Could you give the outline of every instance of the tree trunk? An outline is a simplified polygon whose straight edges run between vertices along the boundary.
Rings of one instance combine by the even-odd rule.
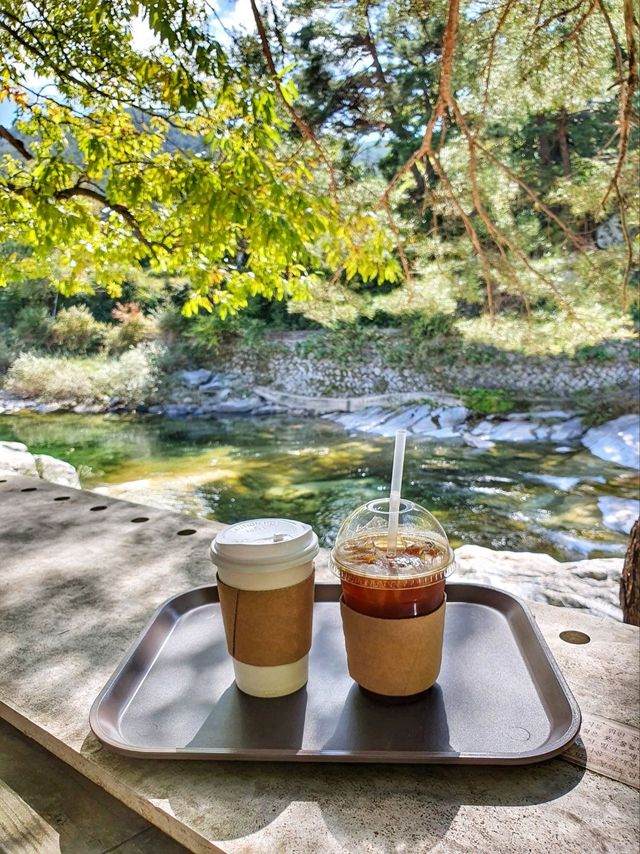
[[[546,166],[552,164],[551,145],[549,134],[548,123],[544,115],[539,115],[535,117],[535,123],[539,129],[538,134],[538,153],[541,163]]]
[[[635,522],[631,532],[629,545],[625,557],[620,584],[620,604],[623,611],[623,622],[640,627],[640,518]]]
[[[563,174],[566,177],[571,175],[571,165],[568,141],[567,132],[567,113],[565,108],[563,107],[560,112],[558,128],[558,138]]]

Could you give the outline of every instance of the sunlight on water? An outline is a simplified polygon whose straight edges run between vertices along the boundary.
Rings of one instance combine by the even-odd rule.
[[[331,546],[341,520],[358,505],[387,492],[393,440],[349,434],[324,419],[276,419],[176,420],[110,416],[30,415],[0,417],[0,439],[25,442],[33,452],[51,454],[78,466],[84,487],[131,500],[199,515],[229,523],[257,516],[284,516],[308,522],[317,530],[322,544]],[[464,542],[517,551],[545,551],[563,560],[623,554],[627,537],[604,528],[596,500],[602,495],[637,498],[638,478],[633,472],[597,459],[578,444],[569,453],[555,454],[551,446],[502,444],[487,452],[454,443],[435,443],[408,439],[404,494],[433,511],[456,546]]]

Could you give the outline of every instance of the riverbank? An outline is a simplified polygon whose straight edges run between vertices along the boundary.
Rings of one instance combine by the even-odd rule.
[[[429,400],[441,403],[462,403],[479,414],[494,414],[536,408],[577,410],[594,420],[603,409],[612,415],[639,410],[640,351],[634,339],[607,340],[593,346],[579,348],[572,354],[532,354],[464,341],[454,335],[428,339],[407,338],[400,330],[371,328],[348,334],[336,331],[271,333],[256,339],[233,339],[195,364],[185,364],[185,354],[157,342],[132,348],[118,357],[101,355],[81,358],[27,353],[17,357],[1,380],[0,413],[26,408],[38,411],[144,411],[176,417],[227,414],[273,414],[281,411],[314,414]]]

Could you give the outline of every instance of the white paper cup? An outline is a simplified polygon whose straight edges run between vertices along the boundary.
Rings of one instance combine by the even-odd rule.
[[[310,525],[292,520],[268,518],[237,523],[224,530],[211,543],[210,556],[218,571],[218,576],[224,584],[239,590],[254,591],[274,590],[299,584],[307,579],[313,571],[313,561],[318,552],[318,540]],[[279,697],[295,692],[304,686],[308,679],[308,654],[291,663],[272,666],[257,666],[241,662],[232,657],[236,684],[245,693],[259,697]]]

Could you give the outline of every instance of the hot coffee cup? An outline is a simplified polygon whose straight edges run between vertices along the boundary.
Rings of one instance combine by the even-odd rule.
[[[318,538],[309,525],[292,520],[268,518],[247,521],[232,525],[216,536],[211,545],[211,559],[217,568],[218,590],[229,653],[232,657],[236,684],[245,693],[259,697],[279,697],[295,692],[304,686],[308,679],[308,657],[311,641],[314,589],[313,561],[318,551]]]

